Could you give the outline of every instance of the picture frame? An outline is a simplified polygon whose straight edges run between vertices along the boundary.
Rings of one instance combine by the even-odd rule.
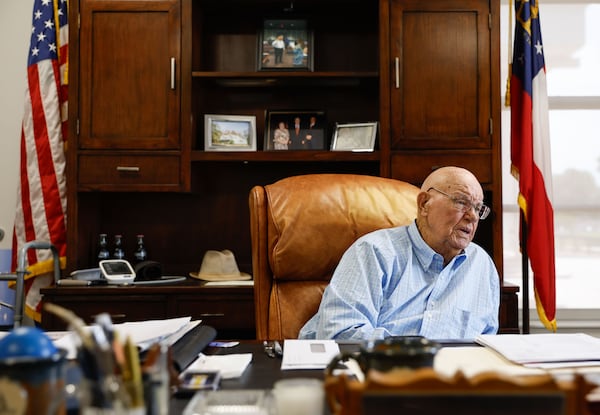
[[[259,71],[313,71],[313,56],[314,52],[313,37],[313,32],[310,27],[307,19],[296,18],[292,19],[288,18],[268,18],[263,20],[263,24],[259,31],[258,40],[258,48],[257,65]]]
[[[279,151],[292,150],[325,150],[327,147],[326,123],[325,112],[321,110],[303,111],[266,111],[264,150],[268,151],[271,150]],[[286,137],[288,141],[285,143]]]
[[[205,151],[256,151],[257,147],[256,140],[256,116],[205,114]]]
[[[378,129],[378,122],[367,122],[363,123],[336,123],[336,127],[332,141],[331,147],[331,151],[343,151],[366,152],[374,151],[375,142]]]

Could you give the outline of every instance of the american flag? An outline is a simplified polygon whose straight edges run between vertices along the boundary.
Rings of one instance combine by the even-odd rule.
[[[21,139],[20,178],[18,185],[17,204],[13,236],[12,267],[14,273],[17,263],[17,256],[22,246],[27,242],[34,240],[51,242],[59,252],[62,268],[66,259],[66,170],[65,151],[67,132],[67,95],[68,59],[68,0],[34,0],[31,36],[27,66],[27,83]],[[53,260],[51,250],[32,250],[28,251],[27,263],[29,272],[26,276],[25,292],[26,315],[40,322],[41,299],[39,289],[52,283]]]
[[[515,0],[515,14],[516,20],[512,72],[510,84],[511,126],[511,157],[513,174],[519,181],[519,191],[518,202],[525,218],[527,229],[527,237],[526,246],[534,276],[534,287],[538,316],[547,329],[556,331],[554,220],[552,201],[552,176],[551,165],[547,90],[546,85],[546,71],[539,16],[539,0]]]

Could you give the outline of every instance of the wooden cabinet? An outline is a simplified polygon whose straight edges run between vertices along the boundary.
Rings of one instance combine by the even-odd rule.
[[[69,100],[69,139],[67,173],[68,236],[67,253],[69,271],[97,265],[93,257],[99,232],[125,233],[132,243],[135,236],[128,228],[113,231],[112,218],[123,203],[123,192],[177,192],[190,190],[190,152],[189,127],[182,102],[190,94],[183,87],[182,78],[188,55],[182,55],[182,23],[181,2],[177,0],[80,0],[71,3],[70,27],[79,29],[70,33]],[[126,208],[122,213],[127,221],[131,221]],[[105,207],[96,200],[99,191]]]
[[[311,173],[357,173],[399,178],[418,185],[435,167],[452,164],[470,168],[484,185],[486,200],[493,208],[492,217],[482,222],[476,239],[491,253],[501,273],[502,259],[499,76],[499,0],[349,0],[303,0],[294,2],[223,0],[79,0],[80,36],[73,35],[71,98],[71,118],[79,120],[79,133],[72,128],[69,164],[69,221],[76,226],[69,229],[69,262],[72,269],[93,265],[97,233],[125,234],[125,243],[133,243],[135,233],[145,233],[154,259],[164,263],[170,273],[187,273],[197,267],[206,249],[232,249],[244,272],[251,269],[247,198],[250,188],[292,175]],[[324,110],[328,148],[337,123],[379,121],[380,128],[374,153],[333,152],[326,150],[264,151],[266,111],[307,111]],[[265,18],[306,19],[313,34],[313,70],[258,70],[258,37]],[[205,150],[204,116],[208,114],[256,116],[257,151],[227,152]]]
[[[201,281],[189,280],[185,282],[168,285],[142,286],[56,287],[42,289],[43,301],[53,303],[71,310],[83,319],[86,323],[91,324],[99,313],[108,312],[115,323],[189,316],[215,328],[220,339],[234,338],[250,339],[255,337],[253,287],[206,287]],[[66,330],[65,322],[53,315],[43,310],[42,325],[45,330]]]
[[[144,1],[126,0],[80,0],[80,16],[79,47],[77,51],[79,60],[79,121],[78,150],[112,150],[116,149],[143,150],[181,150],[180,120],[181,60],[181,23],[180,2],[176,0],[148,0]]]
[[[181,35],[181,6],[179,0],[82,0],[74,3],[75,12],[72,20],[77,19],[80,24],[79,32],[74,31],[70,51],[70,99],[70,119],[75,120],[70,136],[70,144],[73,155],[68,161],[75,180],[70,182],[71,202],[76,203],[76,192],[91,191],[180,191],[189,188],[189,144],[181,128],[182,72]]]
[[[382,133],[389,138],[389,157],[381,163],[389,163],[389,176],[418,184],[433,170],[441,166],[455,165],[467,168],[477,176],[484,188],[486,203],[490,205],[493,213],[489,219],[480,223],[476,240],[492,255],[502,276],[502,228],[500,130],[499,51],[499,2],[495,0],[382,0],[382,14],[386,17],[382,22],[383,43],[381,64],[382,102]]]
[[[492,52],[490,19],[492,15],[489,0],[433,0],[424,2],[419,0],[390,0],[390,63],[393,67],[390,80],[391,122],[391,150],[416,149],[491,149],[492,136],[491,125],[493,115],[491,110],[492,96]]]

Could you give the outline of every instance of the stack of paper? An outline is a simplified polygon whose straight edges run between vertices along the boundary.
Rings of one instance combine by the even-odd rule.
[[[589,366],[600,366],[600,339],[581,333],[572,333],[556,334],[500,335],[482,335],[477,338],[476,342],[494,350],[509,360],[523,365],[548,369],[566,367]]]
[[[247,353],[220,355],[205,355],[201,353],[197,359],[184,371],[184,373],[196,371],[207,372],[217,371],[220,373],[221,379],[230,379],[240,377],[252,360],[252,353]]]
[[[182,317],[162,320],[151,320],[136,322],[128,322],[113,325],[115,330],[123,341],[128,338],[136,345],[140,351],[145,351],[148,347],[154,343],[164,340],[169,344],[172,344],[190,330],[194,328],[200,321],[191,321],[191,317]],[[76,358],[77,346],[79,343],[78,337],[73,331],[67,332],[56,332],[48,333],[57,347],[67,350],[67,358],[72,359]]]
[[[284,342],[284,353],[281,368],[282,370],[301,369],[324,369],[340,351],[338,344],[333,340],[302,340],[286,339]]]

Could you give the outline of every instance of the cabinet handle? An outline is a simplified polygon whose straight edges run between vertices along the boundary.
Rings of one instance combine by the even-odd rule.
[[[171,57],[170,64],[171,78],[170,76],[171,85],[171,89],[174,90],[175,90],[176,85],[175,84],[176,79],[175,76],[175,66],[176,62],[175,57]]]
[[[201,312],[200,317],[223,317],[226,315],[223,313],[202,313]]]
[[[140,168],[135,166],[117,166],[116,169],[119,172],[139,172],[140,170]]]
[[[396,89],[398,89],[400,88],[399,69],[399,58],[397,57],[395,57],[395,83]]]

